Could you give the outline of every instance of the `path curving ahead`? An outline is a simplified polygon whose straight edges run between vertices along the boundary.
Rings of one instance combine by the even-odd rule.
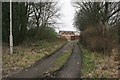
[[[78,45],[77,46],[77,42],[76,44],[75,42],[72,54],[67,62],[62,69],[62,70],[57,73],[56,78],[80,78],[80,74],[81,64],[81,59],[80,52],[81,52]]]
[[[54,61],[61,55],[65,52],[63,51],[66,51],[69,46],[70,48],[71,44],[69,43],[63,46],[63,47],[58,50],[53,54],[47,58],[41,60],[36,63],[38,64],[35,64],[35,65],[31,67],[21,71],[16,74],[13,75],[8,77],[9,78],[38,78],[39,77],[53,65],[54,65]]]
[[[70,42],[68,43],[55,52],[55,53],[50,56],[46,58],[44,58],[39,61],[32,66],[21,71],[8,77],[9,78],[41,78],[44,72],[48,71],[54,64],[54,60],[55,62],[60,56],[64,54],[65,51],[69,49],[69,47],[72,47],[74,43],[74,45],[72,53],[69,58],[60,71],[56,73],[55,78],[80,78],[81,61],[81,54],[80,54],[81,52],[79,46],[78,47],[77,42],[72,42],[72,45],[71,42]]]

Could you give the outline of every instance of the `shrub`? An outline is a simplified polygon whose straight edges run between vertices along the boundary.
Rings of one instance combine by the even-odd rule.
[[[113,47],[113,41],[109,34],[106,33],[108,33],[106,29],[103,30],[105,31],[103,36],[103,31],[101,27],[88,27],[86,30],[81,32],[80,38],[80,42],[90,50],[93,51],[105,52],[103,51],[107,52],[111,51]]]

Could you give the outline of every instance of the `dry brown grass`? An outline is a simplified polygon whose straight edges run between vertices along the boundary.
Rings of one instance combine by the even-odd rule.
[[[57,43],[57,41],[53,43],[49,42],[39,41],[41,42],[32,43],[31,45],[27,45],[23,46],[25,45],[18,46],[14,46],[14,54],[9,54],[9,47],[5,46],[3,46],[3,53],[2,58],[3,58],[2,62],[3,61],[2,65],[3,69],[3,76],[7,76],[12,73],[13,73],[22,69],[30,66],[40,59],[47,55],[50,55],[57,49],[65,43],[64,41],[58,41]]]
[[[118,58],[119,58],[118,48],[114,48],[111,53],[111,56],[105,55],[95,52],[91,52],[86,49],[83,49],[82,47],[83,52],[82,50],[83,54],[83,63],[84,61],[82,71],[82,77],[84,78],[88,77],[89,78],[119,78],[120,76],[118,69],[120,66],[119,62],[120,64],[120,62]]]
[[[119,62],[118,57],[119,57],[118,54],[118,49],[113,49],[112,52],[111,56],[104,56],[102,60],[101,58],[99,61],[101,63],[97,65],[100,66],[94,71],[100,76],[97,76],[101,78],[101,77],[105,78],[103,77],[112,78],[118,78],[120,76],[118,70],[120,60]],[[98,63],[98,62],[97,61],[97,63]]]

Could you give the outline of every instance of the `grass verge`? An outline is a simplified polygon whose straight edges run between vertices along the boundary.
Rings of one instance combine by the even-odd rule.
[[[115,57],[119,57],[118,56],[116,51],[118,50],[114,50],[111,55],[111,56],[101,54],[103,53],[92,52],[88,50],[83,47],[81,47],[82,53],[83,63],[82,61],[83,65],[82,63],[81,75],[82,73],[81,77],[84,78],[117,78],[119,77],[118,70],[118,60],[114,60],[117,58]]]
[[[2,71],[3,77],[5,76],[7,76],[14,72],[18,71],[22,69],[30,66],[36,62],[37,61],[46,56],[51,55],[54,51],[62,46],[65,42],[63,41],[57,41],[53,43],[52,42],[38,41],[40,42],[33,43],[29,45],[17,46],[14,47],[14,52],[15,50],[14,54],[10,55],[12,54],[9,54],[9,48],[5,46],[3,46],[3,53],[2,58],[3,64],[2,62],[3,73]]]

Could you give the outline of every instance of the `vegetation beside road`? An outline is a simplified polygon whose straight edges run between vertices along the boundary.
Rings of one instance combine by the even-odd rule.
[[[83,64],[82,73],[82,77],[87,78],[85,77],[92,78],[118,78],[118,69],[120,68],[120,64],[118,62],[120,58],[118,58],[119,54],[118,49],[119,49],[120,41],[119,42],[120,38],[120,15],[119,17],[120,11],[120,2],[113,3],[109,2],[87,2],[79,3],[81,2],[77,2],[75,3],[76,13],[74,19],[74,24],[76,28],[80,31],[81,31],[80,38],[80,44],[84,46],[84,49],[83,47],[81,48],[83,53]]]
[[[25,41],[27,40],[28,41],[45,40],[52,41],[56,39],[57,35],[56,31],[55,33],[55,29],[57,22],[57,21],[60,15],[59,11],[60,11],[58,7],[57,8],[57,3],[43,2],[33,3],[35,2],[13,2],[12,5],[12,22],[13,20],[12,25],[13,41],[13,45],[17,46],[21,44]],[[2,2],[2,39],[3,43],[5,43],[9,45],[9,36],[10,18],[10,6],[9,2]]]
[[[58,41],[50,42],[44,41],[40,41],[38,42],[33,43],[29,44],[29,42],[27,45],[23,45],[14,47],[15,52],[13,53],[15,54],[9,54],[9,48],[5,46],[3,46],[3,57],[2,55],[3,61],[3,65],[2,63],[3,67],[3,75],[4,75],[8,76],[7,75],[16,71],[18,71],[22,69],[30,66],[37,61],[46,56],[50,55],[59,48],[66,42],[64,41]]]
[[[119,77],[118,66],[120,66],[119,64],[118,55],[117,51],[118,51],[117,49],[113,49],[111,54],[113,55],[110,56],[101,54],[101,53],[96,52],[92,52],[87,49],[83,47],[81,47],[82,53],[83,62],[81,71],[82,76],[80,77],[85,78],[117,78]]]
[[[60,11],[59,7],[57,7],[57,3],[45,2],[40,2],[36,3],[32,2],[13,2],[12,5],[12,14],[10,14],[10,5],[9,2],[3,2],[2,5],[2,17],[3,15],[2,22],[2,32],[3,52],[2,51],[3,55],[3,75],[7,75],[12,72],[20,70],[26,67],[30,66],[38,60],[42,58],[47,55],[51,55],[54,51],[64,44],[65,41],[59,41],[58,38],[57,34],[55,30],[57,22],[57,18],[58,19],[60,15],[59,11]],[[12,31],[11,29],[13,36],[13,49],[14,47],[13,53],[10,54],[9,51],[10,51],[8,45],[9,47],[10,37],[9,39],[10,33],[9,29],[10,25],[10,15],[13,17],[12,20]],[[12,38],[11,41],[12,43]]]

